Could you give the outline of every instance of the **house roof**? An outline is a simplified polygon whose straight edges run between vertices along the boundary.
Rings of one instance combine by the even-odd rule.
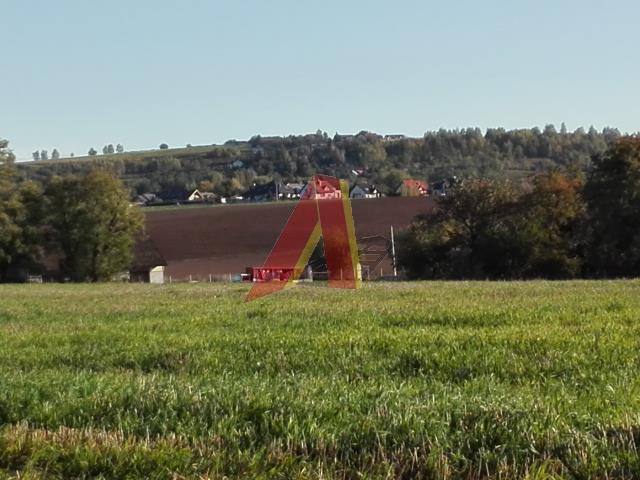
[[[166,261],[157,248],[155,244],[148,236],[137,238],[133,250],[133,259],[131,269],[134,270],[143,270],[153,268],[159,266],[168,266]]]
[[[441,180],[443,181],[439,181],[432,183],[432,188],[438,190],[445,188],[449,186],[449,182],[446,180]]]
[[[185,190],[170,190],[166,191],[160,192],[156,196],[165,201],[173,201],[180,200],[184,201],[188,199],[192,192]]]
[[[241,195],[245,198],[248,198],[260,196],[271,195],[275,195],[276,190],[276,186],[274,180],[265,184],[258,184],[254,185],[248,190]]]
[[[263,196],[271,196],[275,197],[277,191],[278,195],[289,194],[305,196],[310,196],[312,191],[307,188],[310,182],[305,184],[295,182],[282,184],[278,182],[276,190],[276,182],[272,181],[265,184],[258,184],[253,186],[241,195],[245,198],[249,198]],[[315,194],[323,194],[332,193],[338,190],[329,182],[318,178],[315,183]]]
[[[311,181],[307,183],[302,193],[302,197],[306,198],[310,198],[314,195],[319,195],[332,194],[340,190],[330,182],[331,181],[316,177],[314,183],[313,188],[309,188]]]
[[[135,199],[142,202],[150,202],[155,201],[157,197],[156,194],[152,193],[145,193],[138,195]]]
[[[304,184],[300,183],[287,183],[279,186],[279,193],[282,194],[290,194],[297,195],[301,193],[305,186]]]
[[[428,188],[428,184],[426,181],[413,179],[404,179],[402,185],[408,188],[416,189],[421,190],[427,190]]]

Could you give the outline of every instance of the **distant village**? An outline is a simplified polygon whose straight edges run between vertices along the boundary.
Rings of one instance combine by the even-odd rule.
[[[139,206],[147,207],[167,205],[200,204],[222,204],[268,202],[297,200],[306,198],[315,199],[342,198],[342,192],[331,185],[323,182],[316,184],[314,188],[309,188],[309,183],[295,182],[280,182],[272,181],[264,184],[255,183],[246,191],[240,194],[228,197],[221,196],[212,192],[202,191],[198,189],[190,190],[173,190],[142,194],[137,196],[133,203]],[[409,197],[445,196],[447,191],[456,180],[454,176],[450,179],[431,183],[424,180],[412,179],[405,179],[398,185],[394,196]],[[385,196],[375,185],[357,182],[350,186],[349,193],[349,199],[373,199]],[[357,176],[362,173],[354,170],[353,175]]]

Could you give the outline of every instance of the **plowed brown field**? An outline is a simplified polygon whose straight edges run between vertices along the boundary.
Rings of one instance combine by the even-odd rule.
[[[196,279],[208,279],[210,274],[216,277],[243,272],[246,266],[262,265],[295,205],[294,201],[281,203],[242,204],[168,210],[148,211],[146,215],[146,231],[168,263],[166,274],[174,280]],[[363,238],[374,236],[389,237],[390,226],[397,230],[405,228],[417,214],[432,212],[434,204],[432,200],[422,197],[391,197],[378,199],[351,200],[357,239],[360,245]],[[376,276],[381,272],[386,275],[391,274],[391,265],[387,258],[377,267]]]

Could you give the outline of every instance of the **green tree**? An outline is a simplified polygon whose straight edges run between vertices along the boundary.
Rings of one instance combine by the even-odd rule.
[[[16,179],[16,173],[13,154],[8,149],[8,142],[5,140],[0,140],[0,279],[4,280],[6,276],[6,272],[9,266],[14,261],[16,256],[21,249],[21,230],[16,220],[23,208],[15,185]]]
[[[640,276],[640,137],[628,137],[618,141],[604,154],[594,156],[592,169],[588,176],[585,188],[585,197],[588,208],[589,237],[587,255],[589,273],[599,276]]]
[[[584,224],[585,206],[582,196],[582,181],[575,177],[571,177],[555,172],[534,177],[532,190],[524,194],[521,199],[522,207],[521,211],[525,219],[522,230],[531,246],[527,269],[525,275],[529,277],[560,278],[574,277],[581,272],[584,242],[582,225]]]
[[[408,176],[400,170],[392,170],[385,174],[380,180],[380,187],[385,195],[395,195],[398,189],[401,184],[403,179]]]
[[[217,189],[218,189],[221,184],[224,180],[224,175],[221,173],[217,171],[213,171],[208,178],[210,181],[212,185],[211,186],[211,190],[208,191],[216,191],[216,193],[219,193]]]
[[[398,239],[398,262],[411,278],[493,278],[497,279],[542,277],[559,278],[572,277],[579,273],[581,263],[578,232],[584,209],[580,193],[580,182],[558,174],[548,174],[535,178],[529,188],[511,182],[494,180],[469,180],[454,185],[445,198],[438,199],[438,208],[434,214],[417,219]]]
[[[387,154],[382,144],[378,142],[379,143],[367,144],[362,147],[359,153],[359,161],[362,166],[375,171],[383,166],[387,158]]]
[[[142,226],[142,218],[138,209],[129,206],[128,194],[118,179],[103,171],[93,171],[84,176],[70,176],[53,179],[46,192],[48,203],[48,222],[53,230],[55,242],[63,256],[62,271],[76,281],[105,281],[111,279],[115,274],[127,270],[132,260],[132,249],[135,236]]]
[[[209,180],[203,180],[197,183],[197,189],[201,192],[212,192],[214,187],[213,183]]]
[[[54,148],[52,152],[51,157],[54,160],[56,160],[60,158],[60,155],[58,150]]]
[[[283,147],[276,149],[274,154],[275,156],[273,163],[275,170],[280,173],[283,177],[288,178],[292,176],[296,169],[295,161],[293,162],[289,153],[287,149]]]
[[[398,236],[398,265],[404,268],[410,277],[419,278],[476,278],[497,277],[508,268],[514,268],[520,261],[521,253],[520,245],[511,244],[511,255],[505,255],[504,246],[506,238],[512,237],[517,228],[513,221],[513,212],[518,206],[518,197],[517,192],[512,183],[506,182],[479,180],[470,180],[453,189],[447,196],[438,199],[438,208],[434,214],[418,219],[407,231]]]
[[[233,178],[225,178],[219,185],[215,193],[219,193],[224,196],[232,196],[238,194],[243,191],[244,188],[237,178],[231,177]]]
[[[13,155],[8,148],[8,142],[0,139],[0,281],[13,280],[20,280],[21,270],[27,269],[32,266],[42,253],[41,242],[41,219],[39,215],[41,202],[37,201],[41,197],[39,187],[33,182],[19,183]]]
[[[88,152],[89,157],[90,156],[94,156],[97,155],[97,151],[92,147],[91,147]]]

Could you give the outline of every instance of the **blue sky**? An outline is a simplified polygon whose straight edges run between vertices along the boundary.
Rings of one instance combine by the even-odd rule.
[[[615,126],[624,131],[640,131],[640,67],[638,61],[640,2],[628,0],[615,2],[559,0],[519,1],[311,1],[301,0],[172,1],[0,0],[2,71],[0,78],[0,137],[8,138],[19,159],[29,158],[32,150],[58,148],[63,155],[73,152],[79,155],[108,143],[123,143],[127,149],[155,148],[161,141],[173,146],[219,143],[231,138],[246,139],[255,134],[297,134],[317,131],[348,133],[364,130],[420,136],[427,130],[473,126],[518,128],[565,122],[569,128]]]

